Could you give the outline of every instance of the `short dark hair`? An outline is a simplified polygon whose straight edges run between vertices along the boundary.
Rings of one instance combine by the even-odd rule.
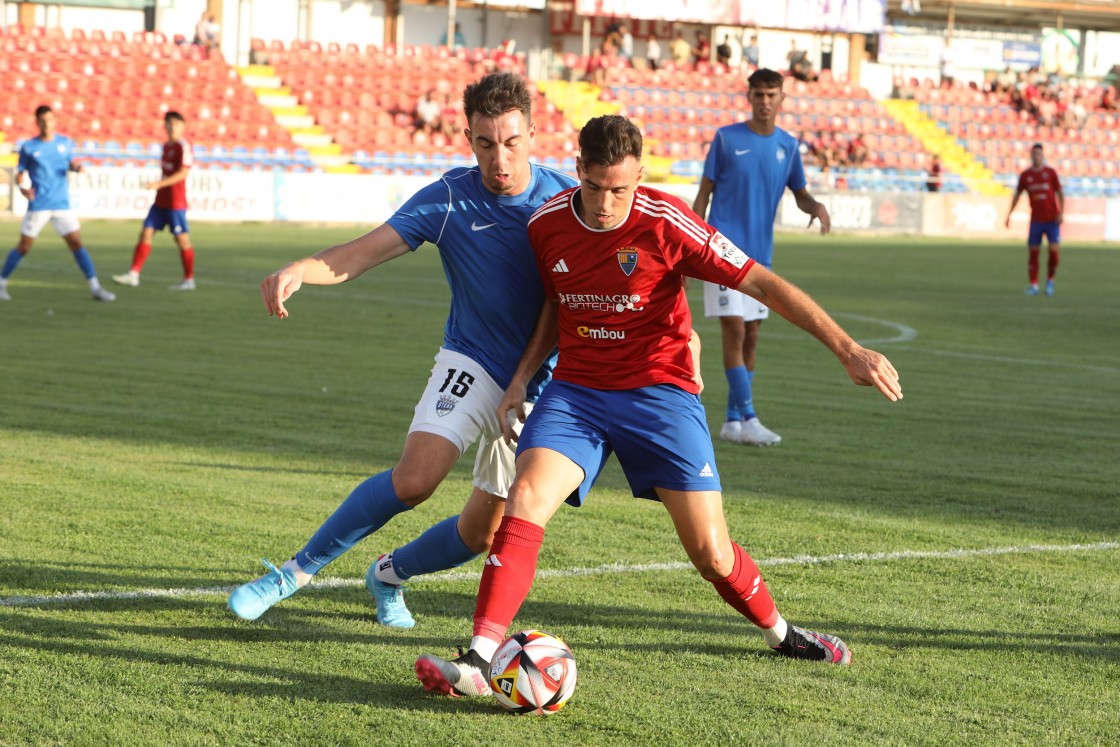
[[[35,110],[35,115],[36,119],[37,119],[45,115],[45,114],[53,112],[53,110],[50,106],[44,105],[39,105]]]
[[[465,88],[463,96],[464,113],[469,125],[473,114],[478,113],[485,117],[497,117],[514,110],[520,111],[528,122],[532,122],[532,95],[523,78],[515,73],[490,73]]]
[[[1031,149],[1032,151],[1036,149],[1040,150],[1044,150],[1042,143],[1036,143],[1032,145]]]
[[[784,78],[781,73],[767,68],[760,68],[749,76],[748,81],[748,89],[757,88],[783,88]]]
[[[579,132],[580,159],[585,168],[591,165],[612,166],[622,162],[629,155],[641,161],[643,149],[643,141],[641,132],[630,120],[621,115],[606,115],[590,119]]]
[[[181,113],[175,110],[171,110],[166,113],[164,117],[164,121],[167,122],[177,121],[185,124],[185,120]]]

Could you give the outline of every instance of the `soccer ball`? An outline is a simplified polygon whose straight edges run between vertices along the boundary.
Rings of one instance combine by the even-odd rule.
[[[568,646],[559,638],[540,630],[526,630],[512,635],[503,642],[493,657],[490,673],[490,685],[499,703],[513,714],[527,714],[548,715],[559,711],[573,694],[577,678],[574,656]]]

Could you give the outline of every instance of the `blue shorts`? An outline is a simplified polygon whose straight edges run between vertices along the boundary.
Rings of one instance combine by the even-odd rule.
[[[1060,224],[1054,220],[1049,222],[1031,222],[1029,228],[1028,246],[1034,247],[1041,246],[1041,239],[1045,235],[1049,245],[1060,244]]]
[[[189,228],[186,216],[186,210],[175,210],[152,205],[143,225],[144,228],[151,228],[158,232],[169,226],[173,235],[189,233]]]
[[[671,385],[659,385],[629,390],[603,391],[554,380],[545,388],[525,424],[518,442],[518,453],[531,448],[547,448],[562,454],[582,468],[585,480],[566,501],[575,506],[581,506],[612,452],[616,454],[634,496],[657,500],[655,488],[683,491],[720,491],[721,487],[705,411],[698,396]]]

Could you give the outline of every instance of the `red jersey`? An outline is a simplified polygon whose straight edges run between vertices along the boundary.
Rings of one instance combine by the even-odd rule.
[[[691,211],[679,198],[639,185],[629,214],[616,228],[590,229],[578,216],[579,186],[561,193],[542,205],[529,221],[529,235],[547,297],[558,301],[559,357],[554,378],[598,390],[625,390],[667,383],[698,394],[691,352],[688,346],[692,328],[691,317],[681,278],[688,276],[731,287],[739,286],[754,261]]]
[[[1039,169],[1031,168],[1024,171],[1020,176],[1018,184],[1018,190],[1025,191],[1029,197],[1031,212],[1031,223],[1055,222],[1060,214],[1060,208],[1056,194],[1062,190],[1057,173],[1048,166],[1044,166]]]
[[[193,163],[193,156],[190,142],[183,140],[166,142],[163,147],[161,166],[163,178],[168,177],[184,168],[189,169]],[[156,207],[175,210],[186,210],[188,207],[186,195],[186,179],[169,187],[163,187],[157,191],[155,202]]]

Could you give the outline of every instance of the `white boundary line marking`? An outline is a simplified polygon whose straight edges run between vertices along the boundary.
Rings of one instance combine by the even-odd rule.
[[[905,343],[917,339],[918,333],[916,329],[903,324],[877,318],[841,312],[831,312],[831,316],[877,324],[895,329],[899,333],[895,336],[884,338],[874,338],[862,339],[858,341],[861,345]]]
[[[822,556],[802,555],[756,560],[758,566],[811,565],[845,562],[875,562],[920,559],[953,559],[1024,554],[1107,551],[1120,549],[1120,541],[1086,544],[1052,545],[1030,545],[936,551],[918,551],[906,550],[890,552],[837,554]],[[0,597],[0,607],[16,607],[101,601],[228,595],[235,587],[229,586],[170,589],[144,589],[129,591],[78,592],[52,595]],[[684,562],[640,564],[606,564],[598,566],[539,570],[535,578],[562,578],[596,575],[691,570],[692,564]],[[425,578],[413,579],[410,584],[427,581],[452,581],[479,580],[481,572],[456,571],[433,574]],[[364,581],[357,579],[331,578],[315,582],[310,589],[348,588],[364,586]]]

